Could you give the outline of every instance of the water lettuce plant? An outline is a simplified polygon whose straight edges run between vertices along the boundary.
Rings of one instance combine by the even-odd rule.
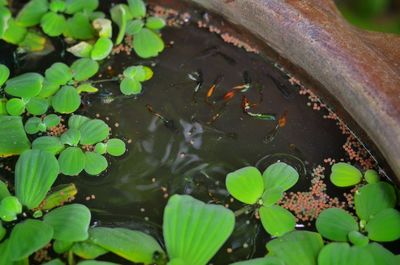
[[[261,174],[257,168],[253,167],[246,167],[235,171],[228,174],[226,178],[226,186],[229,193],[237,200],[250,205],[255,205],[258,209],[262,224],[267,232],[274,236],[280,236],[294,229],[296,224],[296,220],[292,213],[280,206],[276,204],[283,196],[284,192],[294,186],[298,180],[299,176],[296,170],[288,164],[282,162],[278,162],[271,165]]]
[[[332,165],[330,179],[333,184],[338,187],[348,187],[356,185],[360,183],[363,179],[363,175],[359,169],[354,166],[343,162]],[[365,171],[364,175],[364,179],[369,183],[375,183],[380,180],[379,175],[375,170],[371,169]]]
[[[120,88],[121,92],[125,95],[136,95],[141,93],[142,91],[142,82],[144,82],[152,78],[153,74],[153,72],[150,67],[138,65],[140,66],[131,66],[127,68],[123,71],[123,77],[120,84]]]

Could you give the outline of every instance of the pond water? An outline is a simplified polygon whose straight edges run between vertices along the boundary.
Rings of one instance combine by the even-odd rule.
[[[98,81],[99,93],[85,96],[81,113],[91,117],[102,117],[111,126],[113,135],[123,138],[128,144],[128,152],[121,158],[110,158],[110,168],[100,176],[60,177],[59,183],[76,182],[79,192],[75,202],[82,202],[92,210],[94,225],[120,226],[145,230],[161,240],[161,230],[163,210],[169,197],[173,194],[188,194],[207,202],[217,202],[237,211],[243,206],[232,200],[225,188],[225,178],[227,173],[248,165],[257,165],[262,171],[270,164],[279,160],[294,166],[300,172],[300,181],[290,191],[308,192],[316,177],[322,182],[321,174],[329,175],[329,159],[349,161],[348,152],[342,147],[349,139],[335,120],[325,118],[330,113],[324,109],[316,112],[306,96],[301,95],[299,86],[292,84],[286,74],[277,69],[270,61],[224,42],[220,36],[197,27],[197,23],[189,23],[182,27],[169,27],[163,30],[163,38],[169,47],[155,60],[141,60],[133,55],[129,56],[124,53],[115,55],[103,63],[100,80],[112,78],[126,67],[142,63],[152,67],[155,73],[153,78],[144,84],[143,94],[136,98],[121,96],[118,82]],[[211,263],[223,264],[265,254],[265,244],[270,238],[263,230],[259,221],[251,214],[243,214],[238,218],[236,230]],[[274,114],[278,118],[287,112],[286,125],[276,130],[277,121],[259,120],[244,113],[242,107],[242,96],[246,96],[250,102],[255,103],[252,112]],[[25,62],[18,71],[37,70],[37,64],[44,68],[59,60],[62,53],[58,51],[47,57]],[[245,92],[239,92],[229,101],[224,100],[224,95],[234,87],[244,84],[244,76],[251,79],[250,89]],[[335,189],[326,181],[328,195],[347,202],[342,190]],[[190,79],[200,72],[203,80],[196,93],[196,87],[199,83]],[[215,92],[207,98],[212,84],[216,84]],[[299,226],[308,226],[309,222],[299,219]],[[155,114],[161,115],[166,121]]]

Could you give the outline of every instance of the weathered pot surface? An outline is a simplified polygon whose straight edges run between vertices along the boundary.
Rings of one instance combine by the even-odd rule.
[[[229,21],[242,27],[256,36],[280,55],[293,64],[306,72],[311,78],[319,83],[333,96],[361,127],[379,148],[400,181],[400,94],[398,90],[400,86],[400,37],[395,35],[369,32],[358,29],[348,23],[340,14],[333,1],[305,0],[232,0],[225,1],[217,0],[187,0],[223,16]]]

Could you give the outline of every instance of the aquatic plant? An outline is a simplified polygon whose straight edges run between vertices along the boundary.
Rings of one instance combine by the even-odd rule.
[[[246,167],[235,171],[228,174],[226,178],[226,187],[230,194],[237,200],[250,205],[255,205],[258,209],[262,224],[267,232],[274,236],[280,236],[294,229],[296,224],[296,220],[292,213],[280,206],[275,204],[283,197],[284,192],[294,186],[298,180],[299,176],[296,170],[292,167],[282,162],[278,162],[269,166],[262,175],[258,169],[254,167]]]
[[[79,115],[72,115],[68,121],[68,128],[60,137],[54,136],[43,136],[35,139],[32,143],[32,149],[45,151],[58,156],[58,161],[60,168],[60,172],[65,175],[72,176],[79,175],[83,170],[90,175],[98,175],[108,168],[108,163],[106,159],[103,155],[107,153],[113,156],[120,156],[124,154],[126,150],[126,144],[121,140],[116,138],[108,139],[110,131],[109,127],[104,121],[97,119],[91,119],[87,117]]]
[[[123,73],[123,77],[120,84],[120,88],[121,92],[125,95],[133,95],[140,94],[142,91],[142,85],[141,83],[148,80],[152,78],[153,74],[153,72],[150,67],[143,66],[139,65],[141,66],[131,66],[125,69]]]
[[[333,165],[331,169],[331,173],[330,178],[331,182],[336,186],[341,187],[347,187],[356,185],[360,183],[363,179],[363,175],[360,170],[355,167],[351,165],[346,163],[341,162]],[[379,181],[379,174],[375,170],[371,169],[364,172],[364,179],[369,183],[375,183]]]

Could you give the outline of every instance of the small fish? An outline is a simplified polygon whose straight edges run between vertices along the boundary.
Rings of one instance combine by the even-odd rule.
[[[287,118],[288,112],[287,110],[279,117],[278,122],[278,124],[280,128],[285,127],[287,123]]]
[[[286,111],[279,117],[278,122],[274,128],[270,131],[267,134],[264,138],[263,141],[264,143],[268,143],[273,141],[278,133],[279,129],[285,127],[287,123],[287,119],[288,111]]]
[[[250,89],[252,81],[251,80],[249,73],[246,71],[244,71],[243,76],[243,81],[244,83],[240,85],[237,85],[231,89],[238,90],[243,93],[248,91]]]
[[[236,95],[236,91],[232,90],[224,94],[223,99],[225,102],[229,101]]]
[[[242,96],[242,101],[241,106],[244,113],[246,113],[250,110],[251,106],[250,108],[250,103],[246,96]]]
[[[176,130],[176,128],[175,124],[173,120],[170,120],[166,118],[157,112],[155,112],[153,108],[150,104],[146,104],[146,108],[147,108],[149,112],[161,120],[166,127],[173,130]]]
[[[276,120],[276,116],[274,114],[258,113],[253,113],[249,111],[247,111],[246,114],[254,118],[261,120],[271,121],[275,121]]]
[[[212,84],[208,90],[206,95],[206,99],[205,101],[210,104],[210,99],[214,93],[217,87],[222,80],[223,78],[223,76],[221,75],[217,77]]]

